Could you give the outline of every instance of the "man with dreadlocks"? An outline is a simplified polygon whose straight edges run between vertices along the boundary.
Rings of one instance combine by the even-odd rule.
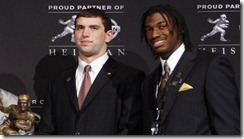
[[[146,79],[143,88],[144,131],[144,134],[161,135],[161,134],[170,135],[196,135],[227,134],[231,135],[235,134],[240,135],[240,107],[239,92],[235,81],[234,72],[230,61],[223,55],[218,55],[208,52],[199,50],[192,47],[189,38],[189,34],[183,16],[176,9],[169,5],[161,4],[150,8],[143,14],[142,19],[141,29],[143,37],[155,56],[159,58],[160,64]]]

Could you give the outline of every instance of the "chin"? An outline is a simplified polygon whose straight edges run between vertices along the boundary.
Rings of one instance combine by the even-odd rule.
[[[91,52],[83,52],[83,55],[87,57],[93,56],[93,53]]]
[[[165,51],[159,48],[158,49],[154,49],[154,52],[158,54],[164,53]]]

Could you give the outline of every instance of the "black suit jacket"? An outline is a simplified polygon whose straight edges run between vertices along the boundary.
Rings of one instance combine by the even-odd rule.
[[[168,81],[169,88],[167,92],[160,123],[161,123],[162,134],[181,135],[217,134],[240,134],[240,108],[239,91],[235,82],[233,69],[230,63],[226,57],[222,55],[217,55],[197,50],[185,51],[170,77]],[[144,115],[145,115],[144,122],[144,134],[151,134],[150,130],[152,123],[156,118],[156,110],[157,104],[155,98],[156,84],[159,82],[162,70],[161,65],[160,65],[146,78],[143,89]],[[178,92],[183,83],[186,83],[194,88],[183,91]]]
[[[142,107],[141,88],[142,82],[146,75],[143,72],[127,66],[121,63],[117,62],[111,58],[109,58],[100,71],[90,89],[82,107],[81,111],[79,111],[75,82],[75,74],[77,66],[74,67],[58,76],[52,81],[45,103],[44,110],[39,129],[35,134],[57,134],[70,135],[74,134],[87,135],[104,135],[127,134],[142,134]]]

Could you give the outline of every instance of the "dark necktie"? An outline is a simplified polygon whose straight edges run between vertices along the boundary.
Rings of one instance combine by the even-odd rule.
[[[91,86],[91,81],[89,73],[90,69],[91,71],[91,67],[90,65],[86,65],[84,68],[84,78],[79,92],[78,97],[79,108],[81,111],[82,105],[84,101]]]
[[[163,68],[164,73],[161,78],[161,82],[158,89],[157,98],[156,97],[158,105],[156,109],[157,115],[156,114],[156,119],[153,123],[151,129],[151,134],[153,135],[157,135],[161,134],[161,131],[160,118],[162,114],[164,101],[165,101],[165,95],[167,88],[167,80],[169,79],[170,69],[167,63],[167,61],[165,61]]]
[[[162,77],[163,81],[162,79],[162,84],[161,89],[166,87],[166,84],[169,77],[170,71],[170,67],[168,65],[167,61],[165,61],[164,66],[164,75]]]
[[[161,84],[160,84],[157,97],[162,97],[163,95],[163,93],[165,93],[167,87],[166,84],[169,77],[170,71],[170,69],[167,62],[166,60],[163,67],[164,73],[161,78]]]

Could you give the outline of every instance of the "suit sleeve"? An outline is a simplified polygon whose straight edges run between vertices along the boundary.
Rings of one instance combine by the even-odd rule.
[[[136,73],[131,75],[128,81],[125,83],[126,85],[123,95],[122,104],[121,116],[119,124],[119,134],[124,134],[141,135],[143,130],[142,129],[142,93],[141,95],[142,89],[142,83],[145,78],[145,74],[142,72],[138,72]]]
[[[51,88],[51,81],[49,84],[49,91],[46,96],[45,98],[45,102],[42,110],[42,114],[40,124],[37,131],[34,133],[37,135],[44,135],[53,134],[54,130],[54,126],[53,122],[54,122],[52,115],[52,103],[53,101],[51,100],[52,96],[51,91],[52,93]]]
[[[209,111],[210,120],[210,124],[214,130],[215,134],[226,134],[231,135],[236,134],[240,134],[240,106],[239,91],[235,82],[234,72],[230,62],[226,57],[222,56],[218,56],[218,57],[214,59],[212,63],[210,63],[206,79],[206,87],[205,85],[206,93],[206,99]]]

